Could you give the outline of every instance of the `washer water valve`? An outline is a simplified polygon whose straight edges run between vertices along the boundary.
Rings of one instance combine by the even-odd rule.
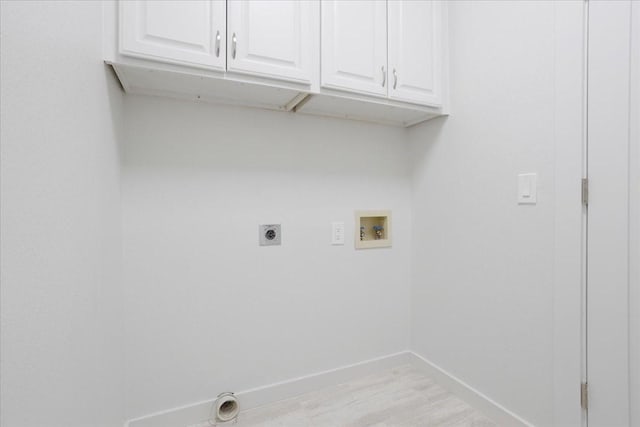
[[[375,233],[375,239],[378,240],[382,238],[384,229],[383,227],[379,225],[372,226]]]

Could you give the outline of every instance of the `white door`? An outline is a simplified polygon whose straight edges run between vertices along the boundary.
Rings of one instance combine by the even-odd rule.
[[[420,104],[437,106],[441,105],[442,51],[441,29],[442,21],[442,5],[440,1],[393,0],[388,2],[388,46],[389,68],[389,98]]]
[[[638,333],[637,325],[630,324],[630,310],[637,306],[629,299],[635,289],[631,270],[639,261],[631,258],[635,237],[631,232],[631,227],[637,219],[631,216],[630,201],[637,201],[637,184],[632,178],[637,158],[631,159],[632,148],[631,129],[640,117],[630,114],[630,95],[640,82],[630,73],[633,55],[638,58],[640,47],[631,44],[632,23],[631,18],[632,0],[612,2],[589,2],[588,45],[588,157],[589,196],[587,237],[588,241],[587,272],[587,379],[589,388],[588,426],[593,427],[620,427],[639,424],[640,419],[631,424],[630,411],[634,402],[630,397],[630,369],[638,369],[639,359],[630,355],[630,340],[634,342],[633,333]]]
[[[306,0],[264,0],[260,1],[242,0],[228,1],[227,9],[228,15],[228,70],[236,72],[285,80],[307,84],[311,83],[312,68],[311,63],[312,52],[318,48],[313,43],[312,28],[317,28],[313,22],[317,17],[317,2]]]
[[[226,22],[225,0],[178,1],[138,0],[136,1],[120,1],[120,54],[209,69],[225,70],[226,58],[225,48]]]
[[[321,5],[321,83],[322,87],[383,96],[387,95],[388,74],[387,65],[387,37],[386,24],[387,2],[380,0],[324,0]]]

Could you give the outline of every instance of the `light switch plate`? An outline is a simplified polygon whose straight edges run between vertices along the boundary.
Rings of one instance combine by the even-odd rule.
[[[345,241],[345,222],[332,222],[332,240],[331,245],[344,245]]]
[[[518,204],[537,204],[537,173],[527,173],[525,174],[519,174],[518,179],[517,198]]]
[[[266,224],[264,225],[259,225],[259,242],[260,246],[281,245],[281,224]]]

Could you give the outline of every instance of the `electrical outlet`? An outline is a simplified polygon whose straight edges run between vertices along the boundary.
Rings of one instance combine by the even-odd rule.
[[[345,241],[345,222],[332,222],[332,245],[344,245]]]
[[[266,224],[264,225],[259,225],[259,242],[260,246],[264,246],[281,245],[281,224]]]

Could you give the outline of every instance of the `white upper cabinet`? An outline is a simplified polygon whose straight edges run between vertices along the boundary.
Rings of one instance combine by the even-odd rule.
[[[120,52],[124,55],[189,66],[224,71],[226,64],[226,4],[224,0],[178,1],[160,1],[136,0],[136,1],[120,1]]]
[[[387,10],[387,1],[373,0],[324,0],[321,4],[321,87],[345,90],[372,95],[386,96],[388,80],[387,59],[387,36],[386,32]]]
[[[441,89],[442,51],[441,27],[442,5],[437,1],[394,0],[388,2],[388,52],[389,76],[389,97],[396,100],[429,105],[442,105]]]
[[[230,71],[309,84],[312,77],[312,54],[318,50],[314,44],[312,30],[318,26],[314,24],[314,19],[318,19],[317,12],[317,3],[307,0],[252,1],[248,0],[235,0],[227,2],[228,30],[228,54],[227,69]]]
[[[207,102],[249,106],[407,126],[448,113],[446,59],[446,2],[434,0],[111,0],[103,0],[105,62],[112,65],[126,92],[176,97]]]

